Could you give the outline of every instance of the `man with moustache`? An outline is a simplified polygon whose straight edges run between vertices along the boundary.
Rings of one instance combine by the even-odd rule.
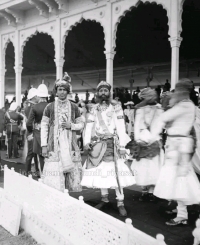
[[[101,209],[105,204],[109,202],[108,195],[108,189],[115,189],[118,209],[121,216],[127,216],[127,213],[124,207],[124,199],[123,188],[135,184],[135,179],[125,162],[123,158],[126,153],[125,146],[130,140],[129,136],[126,133],[123,111],[121,105],[115,101],[110,102],[110,94],[111,86],[107,82],[103,81],[97,85],[97,94],[99,103],[93,107],[87,120],[84,143],[85,145],[85,149],[88,150],[88,158],[85,163],[83,177],[81,185],[91,188],[101,188],[101,202],[95,208]]]

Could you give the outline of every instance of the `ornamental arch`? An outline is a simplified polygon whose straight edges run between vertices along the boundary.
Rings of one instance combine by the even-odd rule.
[[[63,71],[65,71],[73,73],[72,82],[73,90],[76,91],[78,84],[81,84],[81,90],[85,92],[89,86],[89,90],[94,91],[99,80],[105,78],[105,72],[102,72],[102,69],[105,69],[106,65],[106,61],[104,51],[105,43],[104,34],[104,30],[100,23],[94,21],[81,19],[81,21],[77,23],[66,32],[64,45],[63,49],[65,62],[64,64]],[[92,80],[96,82],[92,84]]]
[[[197,85],[200,85],[199,80],[198,82],[200,75],[200,32],[198,31],[199,27],[200,19],[200,2],[197,0],[186,0],[183,2],[182,21],[182,30],[181,34],[182,40],[180,48],[180,77],[187,77],[194,81]]]
[[[114,60],[114,68],[123,66],[125,70],[121,73],[127,73],[126,80],[124,82],[120,79],[120,72],[114,72],[115,87],[123,83],[126,83],[126,87],[129,86],[129,80],[134,78],[134,87],[141,86],[143,87],[147,85],[147,79],[150,75],[154,77],[151,82],[151,86],[156,86],[164,84],[165,80],[170,78],[160,74],[167,70],[170,72],[171,50],[169,39],[169,31],[167,11],[162,6],[155,3],[150,3],[148,2],[144,3],[140,1],[136,6],[127,11],[121,19],[117,27],[116,36],[116,45],[115,50],[116,52]]]
[[[54,60],[55,58],[55,47],[53,38],[46,33],[36,32],[32,35],[25,41],[23,46],[21,55],[22,55],[23,66],[22,75],[22,92],[28,89],[34,83],[36,87],[43,82],[48,86],[50,91],[52,89],[55,78],[56,69]]]
[[[5,82],[6,86],[5,93],[5,98],[9,98],[10,102],[13,98],[15,93],[15,73],[14,69],[15,63],[15,51],[13,43],[9,40],[8,41],[5,46],[4,52],[5,56]]]

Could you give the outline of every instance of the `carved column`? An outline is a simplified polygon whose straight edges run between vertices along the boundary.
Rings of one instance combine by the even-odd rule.
[[[61,79],[63,76],[63,69],[64,61],[65,61],[63,57],[62,56],[61,47],[62,49],[61,32],[61,25],[60,20],[58,17],[56,20],[56,25],[55,32],[56,30],[55,37],[55,59],[54,59],[56,66],[56,77],[57,79]]]
[[[54,60],[56,65],[56,79],[61,79],[63,76],[63,67],[65,60],[62,58],[58,59],[56,59]]]
[[[15,87],[16,101],[19,106],[21,105],[21,79],[23,67],[22,66],[22,60],[20,48],[20,34],[18,30],[16,30],[15,33],[15,46],[14,44],[15,50],[15,68],[14,66],[15,72]]]
[[[180,1],[178,0],[171,0],[170,6],[171,5],[170,13],[171,17],[170,26],[170,36],[169,40],[171,44],[172,51],[171,60],[171,89],[173,89],[175,88],[175,84],[178,82],[179,78],[179,50],[181,43],[182,39],[180,36],[181,29],[180,12]]]
[[[106,56],[106,80],[111,86],[113,91],[113,64],[114,56],[116,52],[115,51],[111,51],[109,52],[106,51],[104,52]]]
[[[106,51],[104,52],[106,57],[106,81],[110,84],[112,88],[111,89],[111,95],[113,95],[113,63],[114,57],[116,52],[113,49],[113,39],[112,22],[112,4],[113,3],[109,2],[107,4],[107,12],[105,17],[107,20],[107,24],[105,28],[107,29],[105,30],[106,36]]]
[[[15,80],[16,84],[15,82],[16,87],[15,89],[16,99],[17,105],[21,105],[21,93],[22,95],[21,86],[22,86],[21,82],[21,78],[23,67],[21,66],[17,66],[19,67],[14,67],[15,71]]]
[[[182,38],[180,37],[174,37],[176,38],[171,38],[169,39],[171,44],[172,51],[171,60],[171,89],[173,89],[175,88],[175,84],[178,82],[179,78],[179,49],[181,44]]]
[[[5,103],[5,76],[6,70],[5,68],[1,68],[0,71],[0,108],[4,107]]]

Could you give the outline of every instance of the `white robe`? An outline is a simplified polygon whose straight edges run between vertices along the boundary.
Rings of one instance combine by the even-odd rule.
[[[118,185],[116,177],[115,165],[114,161],[108,162],[102,161],[98,167],[90,169],[86,169],[86,162],[84,166],[83,177],[81,185],[91,188],[114,188],[112,189],[118,188]],[[120,105],[114,107],[111,103],[106,110],[101,113],[104,121],[111,135],[112,134],[117,134],[119,141],[120,146],[125,147],[130,140],[129,136],[125,133],[125,125],[123,116],[123,112]],[[97,112],[98,104],[92,111],[91,115],[88,118],[88,122],[86,126],[84,143],[87,144],[91,142],[92,131],[94,130],[94,133],[103,135],[105,133],[102,126],[98,121]],[[122,188],[135,184],[135,179],[131,172],[125,163],[124,159],[118,159],[117,162],[119,181]]]

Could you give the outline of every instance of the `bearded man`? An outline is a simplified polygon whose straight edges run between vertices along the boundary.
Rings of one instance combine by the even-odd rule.
[[[126,216],[127,213],[124,207],[124,199],[123,188],[135,184],[135,179],[125,162],[123,158],[126,152],[125,147],[130,140],[129,136],[126,134],[125,125],[123,114],[123,111],[120,104],[115,101],[115,103],[111,103],[110,98],[111,85],[102,80],[97,87],[97,94],[99,103],[93,107],[87,120],[84,143],[85,145],[85,149],[88,150],[88,158],[85,163],[83,177],[81,185],[91,188],[101,188],[101,203],[95,207],[99,209],[109,202],[108,197],[108,189],[115,189],[118,209],[121,216]]]
[[[66,72],[64,78],[60,79],[55,82],[54,90],[58,98],[55,98],[55,101],[47,105],[44,111],[42,120],[41,125],[41,137],[42,155],[46,158],[44,168],[43,175],[43,179],[44,183],[48,185],[61,191],[64,191],[65,187],[70,191],[76,191],[78,192],[82,190],[80,185],[82,169],[81,159],[80,152],[78,145],[77,146],[76,131],[80,130],[84,127],[84,123],[80,115],[80,112],[76,104],[68,100],[67,96],[71,93],[71,79]]]

